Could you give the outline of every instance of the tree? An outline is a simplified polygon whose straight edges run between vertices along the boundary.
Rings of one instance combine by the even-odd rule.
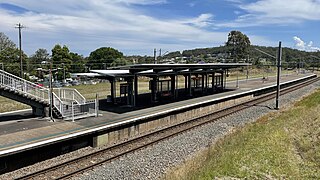
[[[72,62],[70,70],[70,72],[75,73],[84,72],[85,70],[85,65],[86,61],[84,57],[83,56],[76,53],[70,52]]]
[[[20,76],[20,59],[19,61],[20,52],[18,48],[16,48],[16,46],[4,33],[0,32],[0,63],[3,63],[5,71],[9,72],[18,76]],[[23,59],[26,60],[25,62],[27,62],[27,56],[26,54],[22,53]],[[24,63],[25,66],[28,64]]]
[[[119,66],[123,66],[132,64],[132,62],[125,60],[127,59],[121,58],[119,58],[115,60],[110,64],[110,66],[115,67]]]
[[[52,59],[53,67],[56,68],[60,68],[60,71],[57,72],[57,77],[58,79],[62,79],[63,77],[63,67],[65,72],[68,72],[70,70],[72,63],[72,57],[70,53],[69,49],[65,44],[62,48],[61,45],[57,44],[57,46],[56,44],[52,50]],[[69,73],[65,73],[67,74]]]
[[[226,43],[226,46],[232,48],[232,51],[234,62],[239,62],[239,60],[244,59],[246,58],[249,52],[250,44],[251,44],[249,38],[244,34],[239,31],[231,31],[228,35],[228,39]]]
[[[71,57],[69,49],[65,44],[62,48],[61,45],[57,44],[57,46],[56,44],[52,50],[52,62],[55,64],[59,64],[63,63],[67,64],[71,64]]]
[[[30,64],[28,65],[28,69],[32,75],[36,75],[41,78],[43,78],[43,73],[41,71],[37,71],[38,68],[42,68],[47,69],[49,68],[49,64],[46,63],[50,60],[49,54],[47,50],[42,48],[39,48],[29,59]]]
[[[14,49],[15,47],[16,49],[16,46],[14,42],[9,39],[9,37],[7,37],[4,33],[0,32],[0,52],[8,48]]]
[[[113,48],[109,47],[101,47],[101,48],[94,50],[96,51],[91,52],[89,57],[88,59],[88,63],[89,63],[91,68],[94,69],[102,69],[104,68],[104,64],[106,64],[107,67],[110,67],[112,62],[117,59],[120,58],[120,60],[123,56],[123,53]]]
[[[35,53],[35,54],[31,56],[31,62],[35,64],[40,64],[45,62],[43,61],[47,62],[49,59],[49,54],[47,50],[42,48],[39,48]]]

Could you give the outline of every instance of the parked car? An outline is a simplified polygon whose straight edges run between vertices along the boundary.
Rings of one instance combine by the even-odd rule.
[[[58,88],[62,87],[61,83],[58,81],[54,81],[52,84],[53,87]]]
[[[44,85],[40,83],[36,82],[34,83],[39,87],[44,87]]]
[[[70,83],[74,86],[80,85],[80,83],[76,80],[74,80]]]
[[[62,87],[67,87],[71,86],[71,84],[67,82],[63,82],[61,83]]]

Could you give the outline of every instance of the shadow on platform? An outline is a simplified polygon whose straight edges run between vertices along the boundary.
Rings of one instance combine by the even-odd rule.
[[[180,91],[178,92],[178,96],[175,100],[172,96],[159,96],[158,101],[156,102],[152,102],[151,93],[141,94],[138,95],[138,98],[136,103],[136,107],[133,107],[129,105],[126,105],[126,98],[117,98],[116,102],[118,103],[114,104],[107,102],[107,99],[103,99],[99,100],[99,110],[104,111],[106,111],[120,114],[138,110],[149,108],[162,105],[173,103],[190,99],[208,96],[221,93],[236,90],[234,89],[226,89],[223,91],[219,91],[203,93],[195,93],[194,92],[192,96],[187,95],[184,91]]]
[[[22,113],[18,114],[20,113],[14,113],[12,114],[0,115],[0,122],[10,121],[17,120],[22,120],[30,118],[32,118],[37,117],[35,116],[31,113],[26,113],[20,114]]]

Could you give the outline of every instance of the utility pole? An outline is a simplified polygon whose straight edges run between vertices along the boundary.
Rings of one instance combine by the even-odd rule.
[[[280,88],[280,79],[281,63],[282,51],[281,44],[281,40],[279,43],[278,55],[277,60],[277,85],[276,100],[276,107],[275,109],[279,110],[279,104]]]
[[[163,50],[159,49],[159,59],[158,60],[160,65],[162,63],[160,62],[162,58],[161,55],[162,57],[162,51]]]
[[[157,52],[155,47],[154,52],[154,64],[157,64],[157,56],[156,52]]]
[[[66,64],[62,63],[63,67],[63,81],[65,84],[66,80],[66,76],[65,69],[65,65]]]
[[[52,79],[52,75],[53,77],[52,72],[52,62],[50,62],[49,77],[49,85],[50,101],[50,105],[49,107],[50,119],[53,123],[54,122],[53,113],[53,105],[54,101],[53,98],[53,94]]]
[[[23,69],[22,54],[22,44],[21,40],[22,42],[21,35],[21,29],[26,27],[24,26],[23,25],[19,23],[15,28],[18,28],[19,30],[19,43],[20,57],[20,62],[21,74],[21,78],[23,78]]]
[[[249,63],[249,53],[248,56],[246,68],[246,80],[248,80],[249,74],[249,67],[248,69]]]

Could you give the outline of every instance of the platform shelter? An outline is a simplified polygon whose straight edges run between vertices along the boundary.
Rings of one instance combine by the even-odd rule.
[[[206,64],[137,64],[117,67],[113,67],[107,70],[91,70],[91,72],[101,75],[99,78],[106,78],[111,84],[111,103],[115,104],[117,98],[126,99],[125,104],[135,107],[139,100],[138,81],[138,77],[142,76],[149,78],[149,88],[151,95],[150,103],[156,102],[166,97],[169,97],[174,100],[181,96],[188,96],[190,97],[201,94],[212,94],[219,91],[223,91],[226,87],[226,78],[230,69],[251,65],[246,63],[208,63]],[[184,89],[178,89],[178,83],[182,83],[177,78],[181,76],[184,76]],[[116,97],[116,82],[120,83],[120,97]]]

